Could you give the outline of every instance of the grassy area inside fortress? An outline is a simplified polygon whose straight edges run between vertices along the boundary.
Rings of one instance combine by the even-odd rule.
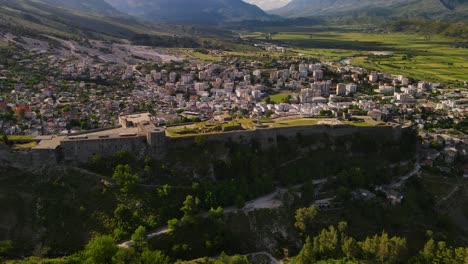
[[[227,122],[202,122],[194,124],[171,127],[166,129],[166,135],[173,137],[181,137],[203,135],[218,134],[228,132],[262,129],[282,128],[287,127],[302,126],[325,125],[349,125],[363,127],[380,126],[386,123],[375,121],[369,118],[367,118],[362,121],[340,121],[335,119],[323,118],[291,118],[269,119],[263,119],[257,120],[245,118],[241,118]]]

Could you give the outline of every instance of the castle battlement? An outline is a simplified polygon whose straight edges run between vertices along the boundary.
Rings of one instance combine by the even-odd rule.
[[[326,134],[332,137],[340,137],[359,133],[375,137],[397,139],[401,134],[402,127],[398,125],[388,126],[355,126],[338,122],[325,122],[317,124],[295,125],[280,127],[255,127],[251,129],[211,133],[204,133],[181,136],[168,135],[165,127],[158,127],[152,124],[150,114],[139,114],[128,116],[118,116],[125,125],[108,129],[102,129],[74,135],[46,137],[41,140],[38,145],[31,150],[34,153],[40,153],[49,155],[49,160],[55,160],[59,162],[84,163],[97,156],[104,157],[110,156],[121,150],[125,150],[137,156],[146,152],[158,157],[163,156],[170,149],[189,147],[195,143],[197,137],[203,137],[205,142],[234,142],[242,144],[248,144],[254,141],[258,142],[263,149],[271,148],[276,146],[278,137],[292,138],[298,135],[309,136]]]

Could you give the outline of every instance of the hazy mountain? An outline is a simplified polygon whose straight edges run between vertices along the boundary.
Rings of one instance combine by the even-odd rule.
[[[370,16],[385,17],[412,18],[416,17],[435,18],[466,18],[468,14],[468,0],[292,0],[288,5],[278,9],[272,10],[271,13],[287,17],[334,16],[332,15],[343,16]]]
[[[41,0],[56,7],[60,7],[79,11],[99,14],[111,16],[122,15],[122,13],[118,11],[106,2],[103,0]]]
[[[111,37],[126,38],[130,38],[137,34],[144,34],[173,32],[172,26],[143,22],[121,13],[104,2],[99,0],[0,0],[0,31],[17,33],[20,35],[50,35],[69,38],[79,36],[87,36],[95,38],[106,38]],[[100,15],[103,13],[109,15],[119,15],[113,16]]]
[[[272,18],[257,6],[249,4],[241,0],[105,0],[119,11],[141,18],[156,21],[174,23],[196,23],[200,24],[226,22],[249,20],[267,20]]]
[[[243,0],[246,2],[252,4],[254,4],[258,6],[264,10],[270,10],[279,8],[284,6],[290,2],[292,1],[290,0]]]

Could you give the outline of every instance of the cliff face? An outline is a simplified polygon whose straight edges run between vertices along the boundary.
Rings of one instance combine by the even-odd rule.
[[[221,134],[210,137],[193,137],[170,139],[166,144],[166,155],[158,159],[158,155],[137,160],[136,155],[130,153],[110,160],[110,165],[98,174],[61,165],[55,165],[30,172],[5,166],[21,165],[30,168],[31,160],[22,160],[16,155],[23,155],[29,159],[36,160],[30,153],[11,153],[6,146],[0,144],[0,240],[15,240],[15,253],[29,255],[36,250],[47,250],[50,255],[68,254],[81,248],[93,233],[112,233],[115,227],[111,224],[119,222],[113,212],[118,204],[118,188],[108,188],[101,184],[101,179],[111,175],[115,165],[129,163],[142,178],[142,185],[135,193],[137,199],[143,203],[149,217],[160,211],[162,206],[170,206],[164,210],[173,210],[175,215],[167,214],[168,219],[180,215],[180,207],[187,194],[199,195],[206,208],[217,206],[227,207],[271,193],[278,187],[301,184],[313,179],[330,178],[352,168],[359,168],[363,173],[358,180],[350,180],[353,187],[386,183],[401,172],[392,165],[404,161],[410,161],[415,157],[417,144],[416,135],[412,130],[387,127],[367,128],[318,126],[313,129],[302,127],[279,130],[266,130]],[[154,195],[155,185],[192,186],[195,181],[203,186],[195,190],[185,187],[176,191],[162,205],[158,197]],[[248,244],[242,243],[242,250],[274,246],[278,237],[270,237],[258,242],[264,233],[251,236]],[[159,216],[158,223],[167,223],[166,216]],[[161,149],[152,148],[148,155]],[[146,162],[150,170],[142,170]],[[278,236],[284,229],[280,228],[276,230]],[[167,241],[163,241],[162,245],[168,245]],[[247,229],[238,231],[248,233]]]
[[[375,127],[361,128],[349,126],[315,126],[313,127],[299,127],[228,133],[207,136],[174,138],[168,140],[165,161],[170,166],[178,168],[177,176],[182,177],[186,175],[208,175],[212,178],[240,177],[255,178],[261,178],[265,176],[274,181],[299,183],[309,179],[312,175],[316,178],[327,177],[347,168],[360,167],[372,170],[376,174],[382,177],[375,177],[376,182],[382,182],[391,178],[395,174],[384,167],[390,164],[411,160],[415,157],[418,143],[414,131],[409,128]]]

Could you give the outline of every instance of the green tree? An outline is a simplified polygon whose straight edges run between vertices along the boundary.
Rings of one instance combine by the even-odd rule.
[[[184,223],[194,223],[195,221],[194,217],[196,212],[198,212],[198,207],[200,203],[199,199],[192,196],[193,195],[188,195],[183,203],[183,205],[180,210],[184,213],[183,218],[182,216],[181,221]]]
[[[380,235],[376,235],[373,237],[368,237],[362,242],[358,242],[363,252],[367,259],[373,259],[382,262],[390,263],[394,263],[401,259],[406,249],[406,239],[395,236],[396,237],[389,238],[388,234],[384,232]]]
[[[113,237],[117,240],[121,240],[127,236],[128,234],[120,227],[118,227],[113,230]]]
[[[295,222],[294,226],[299,229],[301,233],[305,234],[308,228],[313,222],[318,213],[318,209],[315,205],[313,206],[304,208],[300,208],[296,210],[295,215]]]
[[[264,112],[264,116],[267,118],[270,118],[273,114],[274,112],[272,110],[268,110]]]
[[[176,230],[179,225],[180,224],[178,219],[174,218],[169,220],[168,220],[167,224],[169,229],[172,230]]]
[[[0,241],[0,256],[9,254],[11,251],[13,247],[13,245],[12,241],[8,240],[4,240],[6,241]]]
[[[295,264],[305,264],[314,263],[316,260],[316,255],[313,249],[313,245],[312,240],[309,236],[306,239],[305,243],[302,248],[298,255],[294,258],[293,257],[292,263]]]
[[[118,249],[116,243],[112,237],[108,236],[97,236],[90,241],[86,246],[84,251],[84,255],[86,259],[86,263],[100,263],[105,264],[109,263],[109,264],[113,263],[113,256],[117,253]]]
[[[162,253],[162,252],[157,250],[155,251],[151,251],[147,249],[143,251],[141,255],[141,263],[144,264],[169,264],[170,262],[170,258]]]
[[[138,255],[134,248],[119,248],[117,252],[115,254],[112,259],[112,263],[115,264],[131,264],[135,263],[135,264],[140,262],[139,253]]]
[[[146,248],[147,244],[146,240],[147,234],[146,228],[142,226],[139,226],[135,231],[133,235],[131,236],[131,240],[132,240],[137,250],[141,250],[144,248]]]
[[[223,252],[222,252],[219,258],[219,261],[224,264],[248,264],[250,263],[247,258],[248,257],[238,256],[240,255],[229,256]]]
[[[422,249],[421,254],[423,257],[428,263],[432,261],[435,255],[436,251],[436,244],[435,242],[432,238],[428,240],[424,246],[423,251]]]
[[[209,211],[209,216],[213,219],[221,220],[223,216],[223,212],[224,212],[223,208],[219,206],[220,207],[215,208],[211,208]]]
[[[317,252],[321,255],[319,256],[337,257],[338,243],[338,234],[336,228],[330,225],[328,229],[323,229],[317,237],[314,237],[314,250],[319,251]]]
[[[347,237],[342,240],[342,244],[341,249],[343,253],[346,257],[350,259],[354,259],[358,257],[359,255],[360,249],[357,242],[354,238],[350,237]]]
[[[10,145],[10,142],[7,135],[5,133],[2,137],[2,142],[6,145]]]
[[[165,197],[169,196],[171,189],[170,185],[166,184],[164,186],[157,188],[157,192],[159,197],[162,198],[160,197]]]
[[[128,164],[126,165],[118,165],[115,169],[112,177],[115,181],[116,185],[120,188],[121,192],[127,194],[133,190],[134,189],[139,178],[137,174],[132,174],[131,169],[131,168]]]

